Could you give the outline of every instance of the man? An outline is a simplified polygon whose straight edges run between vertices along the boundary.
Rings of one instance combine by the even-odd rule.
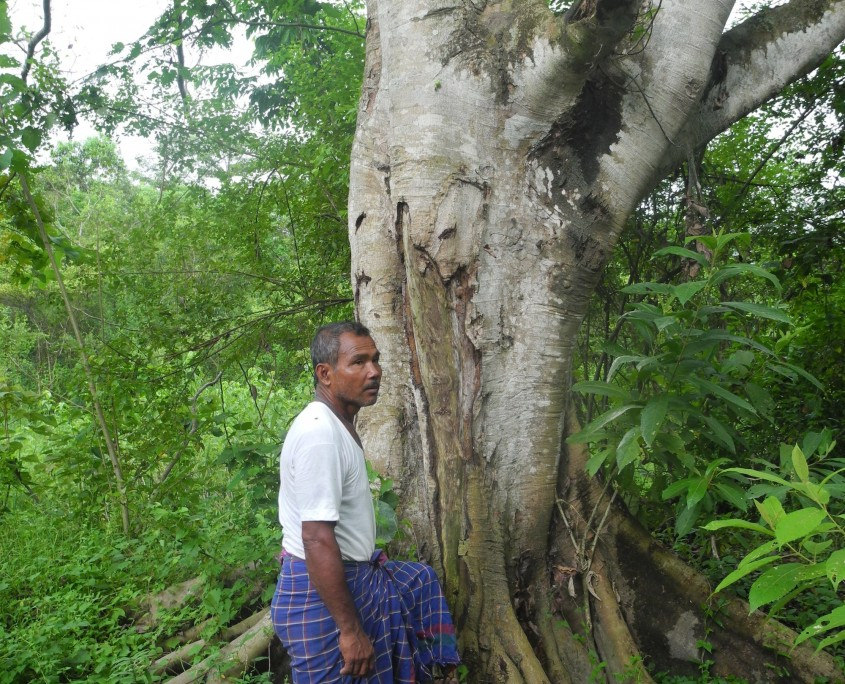
[[[353,321],[326,325],[318,330],[311,347],[316,397],[291,424],[280,457],[279,517],[284,531],[282,567],[271,610],[275,630],[290,656],[294,684],[348,682],[361,678],[380,684],[432,681],[439,666],[440,671],[435,681],[453,682],[458,660],[451,618],[434,571],[424,564],[390,561],[375,549],[375,519],[363,451],[353,421],[360,408],[376,403],[381,379],[379,352],[366,327]]]

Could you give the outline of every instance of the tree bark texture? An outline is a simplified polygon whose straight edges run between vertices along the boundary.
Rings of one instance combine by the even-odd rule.
[[[647,680],[642,655],[663,669],[689,670],[704,632],[700,587],[674,581],[663,557],[597,483],[585,479],[583,455],[565,448],[573,420],[567,409],[572,357],[580,324],[603,267],[630,212],[668,169],[821,61],[845,37],[845,1],[795,0],[724,32],[733,2],[595,0],[575,4],[565,17],[554,16],[541,0],[369,0],[366,69],[351,171],[349,224],[356,309],[381,348],[385,372],[379,404],[360,413],[358,426],[370,459],[396,479],[422,555],[439,567],[458,627],[463,654],[475,681],[583,682],[596,670],[609,681]],[[769,672],[761,663],[777,659],[749,636],[746,669],[752,680]],[[665,610],[655,604],[656,592],[674,606]],[[715,667],[728,667],[727,644]],[[831,664],[819,658],[820,672]]]

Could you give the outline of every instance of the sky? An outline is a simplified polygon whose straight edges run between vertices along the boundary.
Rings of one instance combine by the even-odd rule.
[[[93,72],[101,64],[108,61],[112,46],[118,42],[128,44],[138,39],[172,2],[172,0],[52,0],[52,26],[49,40],[61,57],[61,67],[70,82]],[[23,26],[34,32],[41,28],[43,21],[43,6],[41,0],[9,0],[9,14],[15,29]],[[245,64],[251,54],[251,46],[245,38],[235,42],[232,51],[216,50],[201,55],[192,54],[186,46],[186,65],[193,66],[200,60],[206,65],[224,62]],[[148,159],[152,156],[149,139],[121,134],[118,138],[118,146],[130,169],[139,169],[138,158]],[[73,138],[80,141],[96,134],[95,128],[83,121],[73,133]],[[59,139],[68,139],[56,131],[53,135]]]

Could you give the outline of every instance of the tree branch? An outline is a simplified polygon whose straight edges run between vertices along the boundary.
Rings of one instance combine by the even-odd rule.
[[[31,67],[31,62],[34,57],[35,50],[40,42],[51,32],[51,0],[43,0],[43,25],[39,32],[34,35],[28,44],[26,56],[21,74],[21,79],[26,83]]]
[[[679,149],[668,150],[661,169],[668,172],[684,159],[685,149],[699,147],[780,92],[784,87],[817,67],[845,38],[845,0],[831,0],[821,3],[815,0],[792,0],[787,4],[763,10],[723,35],[718,47],[711,73],[711,81],[702,101],[680,135]]]

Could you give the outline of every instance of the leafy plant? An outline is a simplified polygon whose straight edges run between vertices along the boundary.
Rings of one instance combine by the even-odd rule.
[[[596,397],[605,410],[567,441],[592,444],[593,454],[586,467],[592,475],[602,469],[633,497],[661,501],[677,499],[675,529],[678,536],[688,533],[704,510],[712,512],[720,501],[744,509],[748,503],[734,481],[723,476],[724,467],[739,456],[743,429],[772,419],[773,401],[760,378],[773,374],[800,376],[817,385],[815,378],[781,358],[767,337],[778,337],[791,320],[782,308],[771,305],[765,288],[750,298],[732,299],[729,287],[740,279],[750,279],[779,296],[780,281],[764,267],[737,259],[741,249],[749,244],[749,234],[721,232],[697,238],[699,250],[669,245],[653,256],[681,259],[696,278],[676,285],[658,282],[635,283],[622,291],[640,297],[621,318],[633,331],[635,349],[625,349],[612,344],[610,351],[614,359],[605,380],[575,383],[573,390]]]
[[[748,592],[750,612],[768,605],[770,615],[775,614],[794,598],[829,582],[835,593],[845,578],[845,488],[845,459],[829,458],[835,444],[829,432],[807,434],[802,447],[782,445],[780,466],[768,462],[757,468],[726,467],[723,473],[748,482],[747,494],[753,501],[760,517],[759,523],[737,518],[710,521],[703,529],[711,531],[733,528],[755,533],[765,540],[748,552],[735,569],[720,582],[714,594],[759,571]],[[817,650],[845,641],[845,602],[836,599],[834,608],[819,616],[798,635],[795,646],[811,638],[818,639]]]

